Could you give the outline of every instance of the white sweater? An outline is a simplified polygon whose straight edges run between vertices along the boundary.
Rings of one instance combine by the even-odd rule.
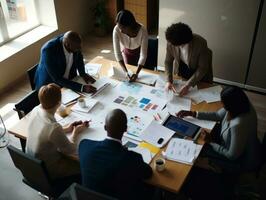
[[[57,123],[53,115],[45,111],[41,106],[36,106],[32,111],[29,116],[28,132],[29,134],[27,139],[26,152],[31,155],[35,157],[44,161],[49,171],[54,171],[55,175],[57,173],[55,168],[57,168],[59,162],[62,163],[62,157],[59,152],[66,154],[72,154],[76,153],[77,149],[75,144],[71,143],[66,136],[61,125]]]
[[[130,37],[127,35],[121,32],[121,31],[117,25],[116,25],[113,30],[113,44],[115,56],[117,61],[119,61],[123,60],[122,54],[121,51],[124,48],[130,49],[132,50],[137,48],[140,47],[140,55],[138,63],[138,65],[144,65],[147,57],[148,38],[148,34],[147,31],[143,25],[141,25],[141,27],[136,37]]]

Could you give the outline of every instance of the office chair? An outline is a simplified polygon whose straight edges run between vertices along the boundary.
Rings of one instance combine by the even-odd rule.
[[[94,191],[84,187],[76,183],[73,183],[64,193],[60,195],[60,197],[56,200],[116,200],[116,198],[110,197],[100,193]]]
[[[49,197],[49,198],[53,197],[57,197],[72,183],[66,182],[68,181],[63,181],[60,179],[52,180],[50,177],[44,162],[25,153],[15,147],[11,145],[10,144],[7,148],[14,164],[16,168],[18,168],[21,172],[23,176],[23,177],[22,181],[29,186],[34,189]]]
[[[38,64],[35,65],[29,69],[28,68],[27,72],[29,79],[32,90],[36,89],[35,88],[35,84],[34,80],[36,71],[38,66]]]
[[[18,114],[19,119],[21,119],[27,114],[36,106],[39,104],[38,93],[38,91],[36,90],[34,90],[32,91],[24,97],[18,102],[14,105],[14,109]],[[19,137],[21,145],[23,152],[25,152],[26,140]]]
[[[158,49],[158,38],[153,36],[154,37],[150,36],[149,36],[148,40],[148,44],[147,55],[146,62],[144,66],[144,68],[154,70],[156,68],[157,68]]]

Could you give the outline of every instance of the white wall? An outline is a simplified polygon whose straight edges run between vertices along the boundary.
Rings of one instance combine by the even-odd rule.
[[[213,52],[213,66],[214,76],[217,78],[239,83],[244,83],[248,62],[249,56],[257,15],[260,0],[188,0],[161,0],[159,8],[159,51],[158,64],[164,66],[166,42],[164,33],[167,27],[172,24],[180,21],[186,23],[191,27],[192,31],[201,35],[206,39],[210,48]]]
[[[83,35],[87,34],[87,33],[92,31],[93,25],[91,8],[95,3],[94,1],[86,0],[77,0],[73,1],[67,0],[54,0],[56,1],[46,0],[39,0],[40,6],[47,9],[48,4],[53,7],[53,1],[56,10],[56,14],[58,27],[58,30],[37,42],[29,46],[22,50],[5,60],[0,63],[0,92],[3,92],[5,88],[12,84],[21,77],[26,74],[27,69],[34,65],[39,61],[40,51],[41,46],[47,41],[56,35],[71,29],[78,32]],[[45,22],[53,15],[54,11],[48,9],[41,15],[41,19]],[[52,21],[50,25],[54,25],[54,21]],[[48,14],[49,16],[44,17]],[[47,1],[47,4],[44,3]]]

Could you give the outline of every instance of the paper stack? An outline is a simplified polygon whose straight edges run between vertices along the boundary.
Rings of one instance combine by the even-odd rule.
[[[65,105],[71,102],[72,101],[73,101],[80,97],[80,95],[70,89],[64,89],[62,92],[62,97],[61,99],[63,104]]]
[[[193,164],[195,160],[198,156],[202,148],[202,145],[198,145],[193,142],[194,141],[177,138],[174,138],[172,139],[171,139],[168,145],[165,153],[167,159],[174,161],[191,165]]]

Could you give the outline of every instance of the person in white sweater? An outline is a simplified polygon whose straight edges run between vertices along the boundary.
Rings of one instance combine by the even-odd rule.
[[[39,91],[38,96],[40,101],[40,105],[35,107],[32,111],[29,116],[28,132],[29,134],[27,139],[26,152],[31,155],[39,159],[43,160],[47,168],[50,175],[53,179],[58,178],[76,175],[76,174],[80,174],[80,170],[79,163],[75,161],[69,159],[62,155],[77,154],[77,146],[76,141],[78,134],[88,127],[90,125],[86,120],[85,122],[79,121],[73,123],[63,128],[56,120],[54,116],[56,111],[61,104],[61,90],[59,86],[53,83],[41,87]],[[71,133],[71,134],[68,140],[66,133]]]
[[[205,140],[207,144],[203,150],[202,155],[207,156],[212,163],[217,165],[223,170],[229,171],[250,170],[256,170],[260,163],[260,143],[257,134],[257,117],[256,112],[245,93],[238,87],[233,86],[231,87],[227,87],[221,91],[221,100],[224,107],[216,112],[208,112],[182,111],[176,114],[179,117],[193,116],[199,119],[217,121],[220,125],[220,129],[212,134],[212,138],[207,132]]]
[[[147,56],[148,38],[148,34],[146,28],[141,24],[136,21],[134,15],[130,11],[126,10],[121,10],[116,17],[116,25],[113,30],[113,43],[114,51],[116,59],[119,63],[123,70],[127,73],[127,77],[128,77],[130,81],[134,81],[137,79],[138,75],[142,68],[145,64]],[[129,74],[125,64],[133,65],[138,67],[136,71],[131,77]]]

